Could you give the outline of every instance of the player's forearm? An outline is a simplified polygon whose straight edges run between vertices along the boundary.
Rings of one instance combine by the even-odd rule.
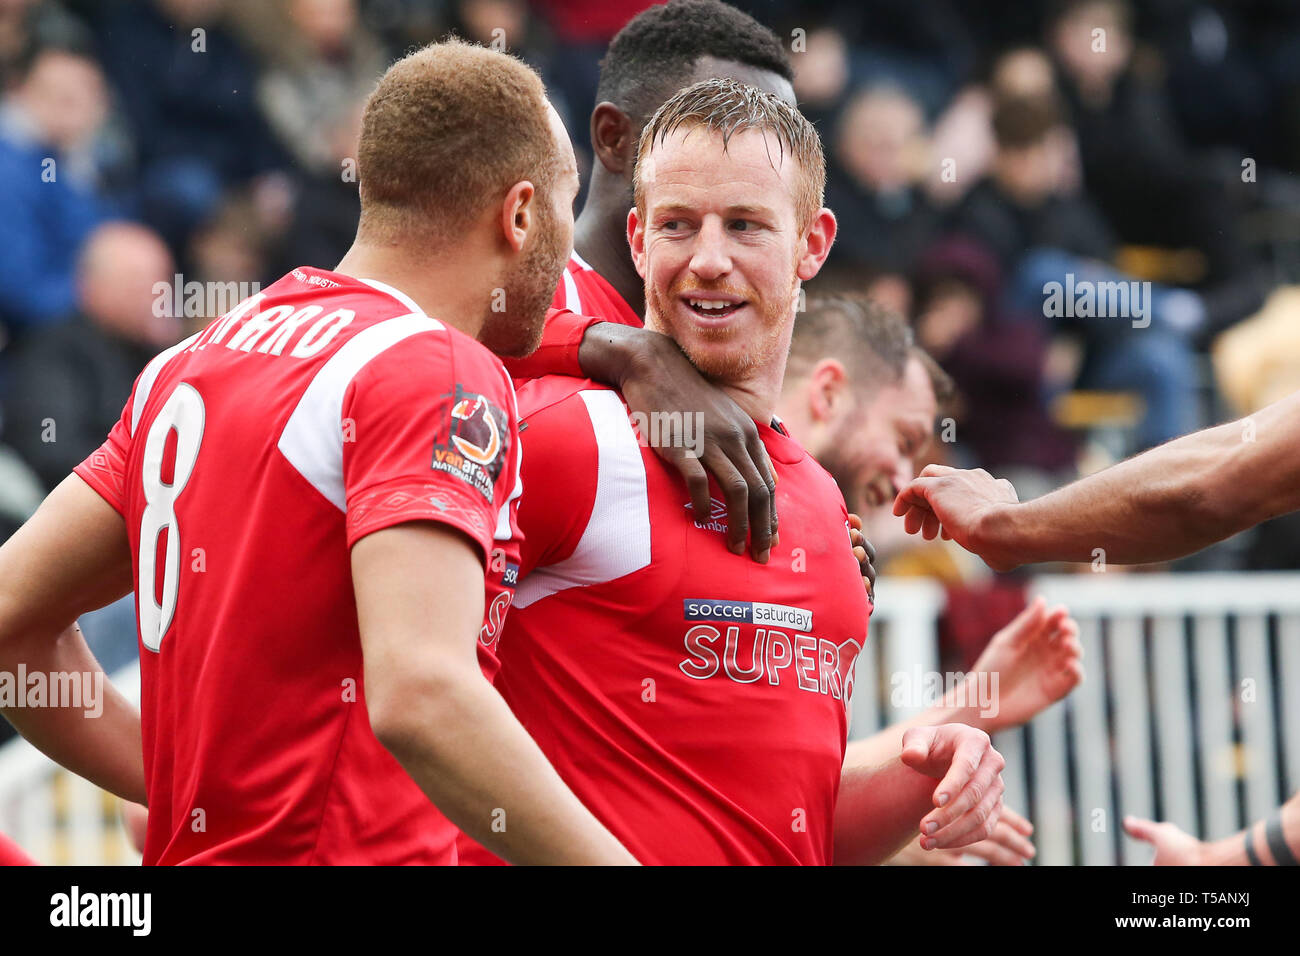
[[[598,322],[587,328],[582,338],[578,354],[578,360],[584,374],[596,381],[620,387],[624,378],[639,359],[645,357],[649,351],[652,340],[646,337],[656,334],[642,329],[611,322]]]
[[[1233,836],[1215,842],[1202,844],[1200,855],[1200,864],[1227,866],[1250,865],[1252,861],[1246,847],[1248,840],[1260,865],[1280,865],[1279,856],[1285,857],[1288,850],[1292,858],[1300,859],[1300,792],[1285,803],[1276,814],[1264,820],[1255,822],[1244,831]],[[1278,841],[1284,845],[1275,848]]]
[[[4,706],[2,713],[29,742],[59,764],[124,799],[145,804],[146,794],[139,710],[112,686],[75,624],[59,635],[57,640],[43,633],[10,638],[0,644],[0,672],[15,690],[14,706]]]
[[[1078,481],[1034,501],[992,509],[974,534],[978,553],[1010,556],[1019,564],[1056,560],[1132,564],[1169,560],[1192,553],[1284,510],[1283,499],[1273,493],[1279,462],[1269,462],[1257,442],[1243,441],[1244,424],[1235,422],[1183,437]]]
[[[412,693],[410,688],[392,698],[393,704],[378,712],[371,701],[371,719],[377,735],[441,811],[464,832],[497,855],[515,864],[633,864],[637,862],[574,796],[499,696],[479,673],[467,671],[460,676],[444,674]]]
[[[916,727],[936,726],[947,723],[962,723],[992,732],[986,725],[988,721],[981,717],[978,707],[957,707],[943,701],[905,720],[891,724],[869,737],[849,742],[846,748],[844,770],[880,767],[898,755],[901,749],[903,737],[907,730]]]
[[[892,761],[874,766],[844,766],[834,817],[834,862],[838,865],[879,865],[888,860],[917,835],[919,822],[933,807],[934,780],[901,764],[896,746]]]

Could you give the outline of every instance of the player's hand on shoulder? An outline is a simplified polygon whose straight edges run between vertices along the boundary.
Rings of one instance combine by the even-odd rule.
[[[912,728],[905,732],[902,743],[901,760],[909,768],[940,781],[933,792],[934,809],[920,820],[920,846],[926,850],[967,846],[991,838],[996,831],[1002,810],[1003,781],[1001,775],[1005,762],[984,731],[962,724],[943,724],[938,726]]]
[[[908,534],[920,534],[928,541],[940,536],[952,540],[983,559],[996,570],[1008,570],[1016,565],[1014,558],[1000,553],[985,533],[986,523],[993,515],[1018,502],[1016,491],[1008,480],[995,478],[983,469],[963,470],[931,463],[896,496],[893,513],[902,517]]]
[[[777,543],[774,471],[754,421],[727,395],[703,378],[672,339],[648,330],[638,337],[637,358],[627,362],[618,384],[631,411],[651,426],[654,450],[683,474],[695,514],[709,515],[711,508],[708,477],[711,473],[720,488],[728,510],[727,547],[736,554],[744,554],[747,540],[753,559],[766,563],[771,548]]]

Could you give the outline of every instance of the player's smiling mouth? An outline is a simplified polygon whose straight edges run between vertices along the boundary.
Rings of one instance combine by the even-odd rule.
[[[680,298],[688,309],[700,317],[706,319],[723,319],[732,315],[748,303],[744,300],[732,296],[715,293],[707,293],[698,295],[685,295]]]

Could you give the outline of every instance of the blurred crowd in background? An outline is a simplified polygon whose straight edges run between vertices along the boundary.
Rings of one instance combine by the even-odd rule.
[[[950,372],[961,392],[932,448],[933,459],[1010,476],[1024,497],[1040,494],[1099,464],[1262,405],[1300,386],[1300,198],[1300,5],[1290,0],[843,0],[741,0],[736,4],[776,31],[790,52],[800,106],[822,132],[830,166],[827,200],[841,226],[828,266],[810,291],[859,288],[910,317],[918,341]],[[364,97],[392,58],[449,32],[513,51],[541,70],[584,164],[590,164],[587,135],[600,58],[611,36],[648,2],[628,0],[0,0],[0,535],[7,535],[109,431],[147,358],[223,312],[187,303],[190,284],[270,283],[296,265],[334,266],[350,245],[358,213],[355,149]],[[1300,533],[1285,518],[1195,560],[1193,567],[1300,568]],[[1048,287],[1139,282],[1123,316],[1045,307]],[[962,575],[950,554],[942,575]]]

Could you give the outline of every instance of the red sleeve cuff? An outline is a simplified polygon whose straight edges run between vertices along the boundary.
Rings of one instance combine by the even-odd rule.
[[[91,466],[88,459],[74,468],[74,473],[84,481],[116,511],[125,517],[125,509],[122,492],[122,481]]]
[[[587,329],[605,320],[597,317],[582,316],[568,311],[558,311],[551,314],[547,320],[541,343],[536,351],[524,358],[503,360],[509,374],[516,380],[527,380],[549,375],[564,375],[581,378],[585,376],[579,361],[580,348]]]

